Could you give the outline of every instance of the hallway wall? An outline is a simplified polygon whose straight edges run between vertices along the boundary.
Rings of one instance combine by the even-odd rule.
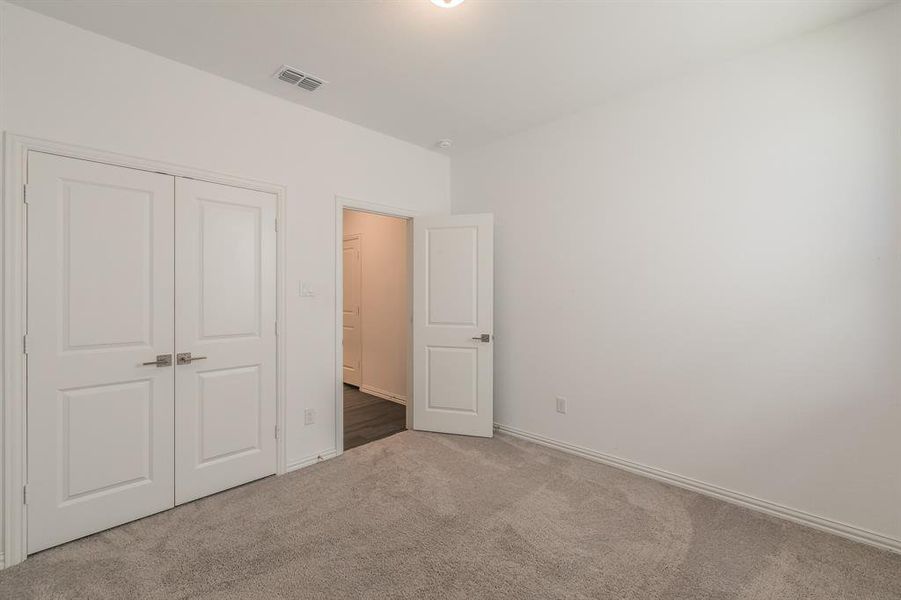
[[[407,220],[351,210],[344,210],[344,235],[359,234],[361,239],[362,273],[361,316],[362,340],[362,391],[404,403],[407,397],[407,363],[409,318],[408,247]]]

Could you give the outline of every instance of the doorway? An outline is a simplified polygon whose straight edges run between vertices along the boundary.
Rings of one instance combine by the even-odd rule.
[[[410,316],[410,243],[409,220],[402,217],[346,208],[342,212],[342,283],[342,382],[343,448],[347,450],[401,432],[407,428],[407,405],[409,400]]]
[[[355,212],[396,218],[406,223],[406,296],[408,308],[405,312],[406,322],[390,335],[406,337],[406,369],[405,428],[445,433],[491,437],[493,433],[493,238],[494,222],[492,214],[454,215],[421,215],[415,211],[336,196],[335,239],[335,352],[334,391],[336,456],[343,453],[345,436],[344,367],[351,364],[344,354],[344,291],[345,215]],[[373,388],[366,387],[367,356],[361,354],[361,386],[356,389],[366,393]],[[367,240],[362,235],[360,263],[367,264]],[[365,339],[366,307],[361,306],[362,335]],[[365,270],[360,286],[366,287]]]

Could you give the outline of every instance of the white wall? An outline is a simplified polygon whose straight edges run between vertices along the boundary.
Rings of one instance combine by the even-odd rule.
[[[344,235],[360,235],[362,265],[361,300],[362,390],[382,396],[386,395],[402,401],[407,399],[407,372],[409,325],[408,248],[407,220],[399,218],[351,210],[344,210]]]
[[[8,4],[0,3],[0,128],[10,132],[287,185],[287,222],[281,232],[287,239],[287,383],[287,455],[289,464],[334,447],[335,315],[335,195],[427,212],[447,212],[449,167],[446,157],[374,132]],[[299,280],[312,281],[316,297],[300,298],[297,293]],[[316,409],[316,424],[304,427],[304,408]]]
[[[901,539],[901,220],[901,92],[901,6],[896,5],[686,77],[623,96],[590,111],[518,135],[452,160],[452,204],[454,213],[496,213],[496,420],[500,423],[609,454]],[[569,398],[568,415],[555,414],[554,394]]]

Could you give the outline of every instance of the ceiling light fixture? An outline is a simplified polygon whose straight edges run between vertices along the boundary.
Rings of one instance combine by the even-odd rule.
[[[457,6],[461,4],[465,0],[430,0],[433,4],[442,8],[452,8]]]

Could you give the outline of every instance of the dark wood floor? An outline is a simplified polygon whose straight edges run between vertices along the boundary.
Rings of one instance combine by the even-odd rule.
[[[347,450],[400,432],[405,430],[406,407],[402,405],[361,392],[358,388],[344,384],[344,449]]]

